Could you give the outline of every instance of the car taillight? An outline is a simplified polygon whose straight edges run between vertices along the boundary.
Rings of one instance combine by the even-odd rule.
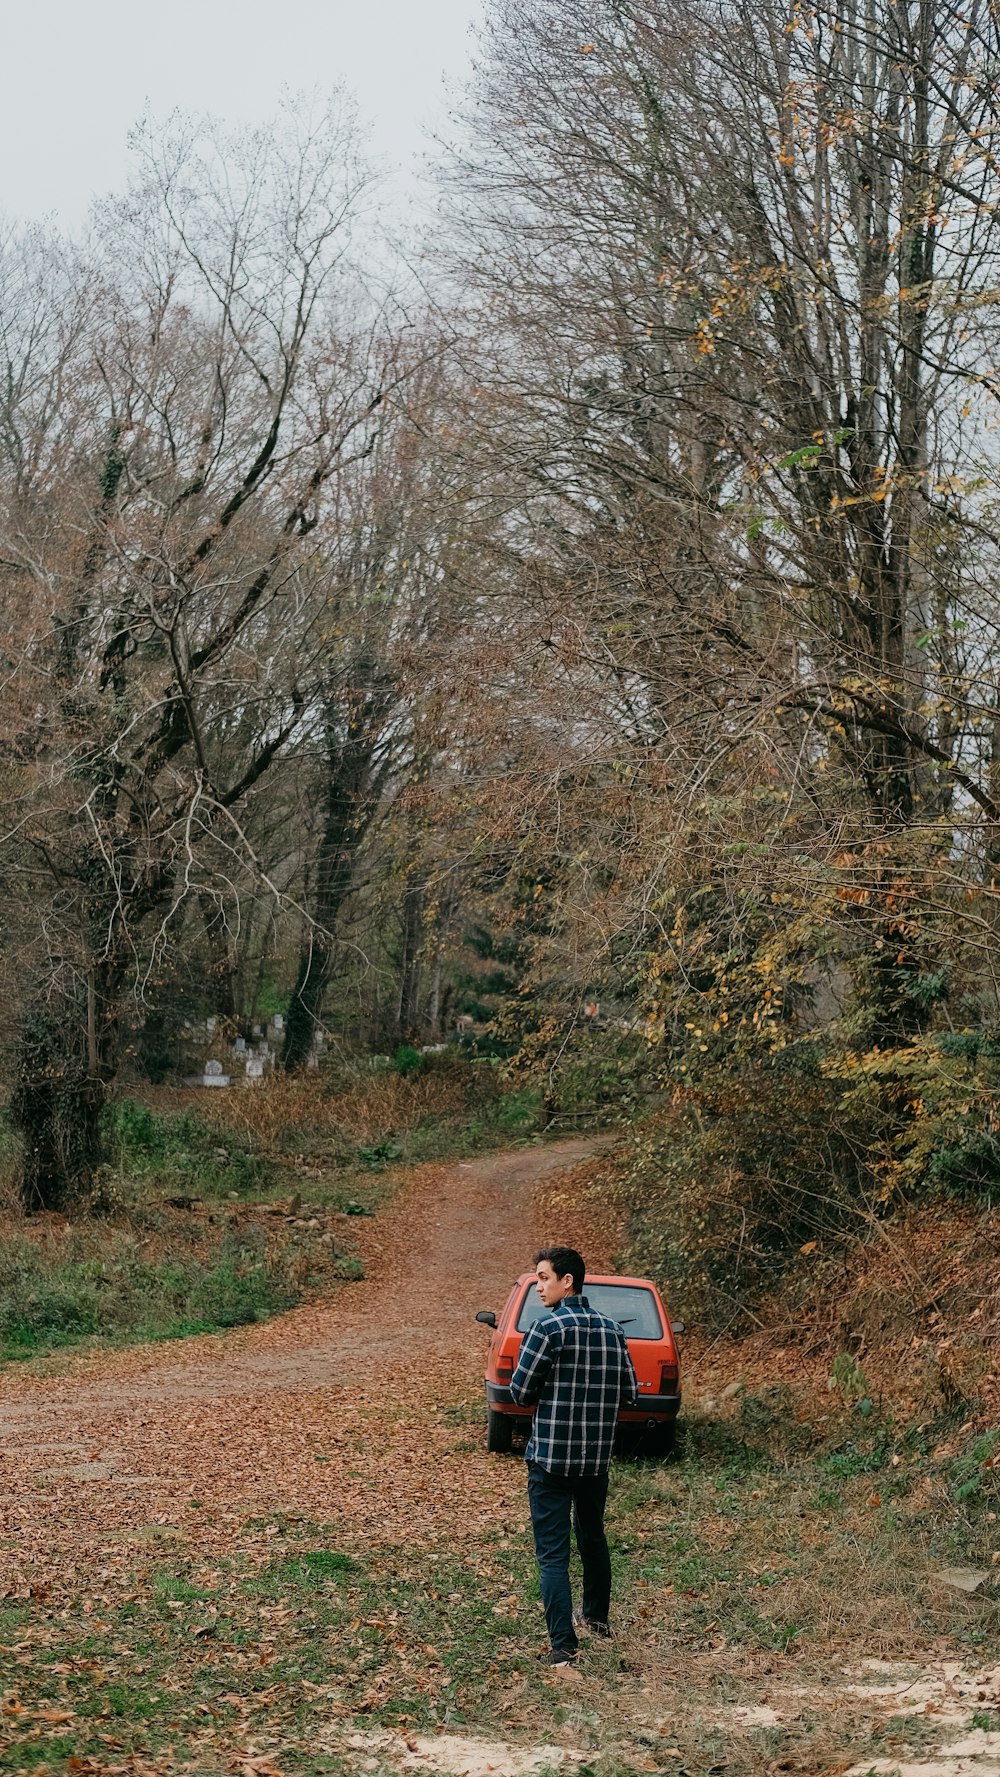
[[[514,1368],[514,1363],[512,1358],[506,1357],[502,1357],[497,1360],[497,1376],[499,1381],[506,1382],[511,1378]]]
[[[662,1361],[660,1368],[660,1393],[668,1394],[676,1391],[678,1379],[678,1366],[676,1361]]]

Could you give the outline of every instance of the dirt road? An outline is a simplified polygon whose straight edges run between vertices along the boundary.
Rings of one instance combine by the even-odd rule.
[[[595,1146],[576,1140],[416,1173],[378,1217],[358,1227],[367,1280],[257,1328],[170,1344],[77,1356],[0,1374],[0,1606],[13,1622],[0,1689],[0,1747],[6,1768],[111,1773],[329,1777],[330,1769],[504,1777],[601,1760],[608,1777],[638,1770],[867,1776],[1000,1777],[1000,1668],[939,1639],[920,1645],[901,1620],[896,1566],[873,1561],[863,1524],[880,1502],[863,1476],[860,1513],[805,1470],[795,1486],[778,1465],[756,1468],[703,1408],[704,1461],[617,1476],[611,1504],[620,1584],[613,1646],[594,1646],[559,1700],[531,1656],[544,1628],[530,1589],[523,1464],[484,1454],[480,1380],[485,1337],[473,1314],[497,1306],[538,1243],[555,1237],[580,1244],[595,1265],[608,1264],[557,1178]],[[357,1605],[302,1587],[295,1551],[317,1546],[356,1575]],[[899,1571],[914,1562],[913,1536],[899,1531]],[[698,1424],[697,1382],[687,1395]]]
[[[486,1341],[473,1319],[477,1308],[498,1305],[544,1234],[535,1197],[539,1181],[595,1151],[594,1141],[573,1140],[443,1167],[423,1167],[379,1218],[354,1225],[365,1255],[366,1280],[344,1288],[332,1302],[307,1305],[267,1324],[227,1334],[59,1360],[42,1375],[8,1368],[0,1378],[0,1524],[23,1538],[20,1560],[48,1567],[55,1551],[163,1519],[179,1526],[193,1497],[200,1522],[207,1506],[235,1515],[276,1506],[315,1513],[365,1496],[365,1470],[392,1445],[412,1445],[416,1436],[433,1439],[433,1401],[475,1382]],[[381,1397],[385,1404],[384,1447],[354,1452],[349,1476],[318,1466],[314,1445],[343,1445],[354,1409]],[[405,1523],[397,1489],[391,1505]],[[396,1450],[404,1475],[409,1452]]]

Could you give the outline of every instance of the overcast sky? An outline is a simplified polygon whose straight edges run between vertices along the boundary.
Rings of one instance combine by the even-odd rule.
[[[252,122],[270,115],[283,89],[310,90],[346,81],[371,127],[371,149],[400,167],[396,201],[403,201],[416,159],[425,150],[420,127],[442,122],[446,111],[443,76],[460,81],[468,71],[472,42],[470,27],[481,15],[481,0],[266,0],[51,0],[2,8],[0,51],[6,78],[0,117],[0,211],[11,217],[51,217],[71,231],[83,221],[92,199],[121,186],[128,166],[128,131],[147,108],[158,118],[177,108],[211,112],[231,123]]]

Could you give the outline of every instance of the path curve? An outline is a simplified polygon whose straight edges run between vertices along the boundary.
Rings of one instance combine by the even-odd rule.
[[[403,1476],[408,1440],[434,1436],[423,1405],[477,1389],[486,1339],[473,1322],[477,1308],[500,1306],[512,1279],[529,1264],[533,1247],[547,1239],[581,1238],[569,1211],[557,1228],[543,1226],[537,1186],[544,1178],[597,1152],[601,1138],[563,1141],[447,1166],[424,1166],[408,1180],[384,1211],[357,1231],[367,1267],[365,1280],[267,1323],[226,1334],[70,1357],[63,1373],[43,1375],[10,1368],[0,1375],[0,1567],[5,1528],[77,1543],[161,1519],[179,1523],[195,1494],[195,1508],[272,1509],[284,1502],[314,1515],[321,1501],[329,1511],[335,1478],[361,1481],[372,1458],[371,1426],[384,1402],[383,1435]],[[356,1409],[366,1425],[349,1470],[339,1459]]]

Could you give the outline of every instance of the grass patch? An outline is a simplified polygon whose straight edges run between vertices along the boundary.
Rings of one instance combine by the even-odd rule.
[[[298,1555],[285,1557],[276,1564],[275,1571],[277,1577],[295,1580],[310,1579],[317,1583],[333,1578],[342,1579],[345,1575],[357,1573],[359,1564],[350,1556],[334,1551],[319,1549],[310,1550]]]
[[[403,1131],[388,1130],[375,1141],[360,1144],[354,1152],[359,1165],[376,1172],[394,1164],[415,1164],[456,1159],[537,1138],[540,1132],[540,1091],[523,1088],[513,1093],[480,1095],[480,1103],[452,1112],[428,1114]]]
[[[150,1570],[139,1557],[111,1583],[103,1554],[100,1598],[71,1570],[60,1594],[0,1614],[0,1638],[14,1653],[3,1683],[23,1708],[26,1737],[0,1761],[5,1772],[41,1765],[68,1776],[73,1760],[123,1758],[214,1774],[233,1769],[249,1744],[292,1777],[337,1770],[348,1735],[359,1730],[445,1731],[583,1748],[595,1777],[655,1766],[704,1774],[720,1763],[735,1777],[767,1768],[818,1770],[933,1743],[934,1721],[897,1719],[836,1693],[847,1665],[869,1656],[903,1655],[988,1622],[988,1604],[937,1599],[922,1581],[932,1527],[873,1505],[870,1475],[847,1476],[832,1489],[820,1450],[788,1457],[733,1419],[691,1418],[679,1461],[616,1464],[608,1507],[615,1567],[615,1641],[584,1641],[585,1687],[559,1689],[535,1657],[545,1635],[520,1473],[464,1451],[468,1402],[451,1402],[443,1415],[450,1430],[432,1461],[467,1465],[470,1501],[517,1480],[511,1522],[472,1509],[442,1540],[381,1547],[359,1515],[334,1527],[281,1514],[205,1529],[208,1546]],[[794,1696],[787,1721],[745,1728],[726,1711],[759,1705],[764,1672],[768,1697]],[[809,1702],[810,1675],[824,1659],[835,1682]],[[374,1406],[360,1413],[371,1439],[380,1421]],[[923,1471],[914,1465],[904,1485],[916,1493]]]
[[[51,1231],[42,1239],[14,1233],[0,1245],[0,1358],[22,1358],[100,1336],[109,1339],[158,1339],[249,1324],[272,1316],[298,1301],[302,1289],[286,1254],[268,1252],[266,1240],[258,1229],[219,1230],[202,1251],[179,1249],[159,1258],[147,1257],[148,1239],[128,1230],[83,1225],[61,1236]]]
[[[0,1226],[0,1361],[22,1360],[86,1342],[122,1343],[175,1338],[249,1325],[272,1317],[308,1297],[363,1278],[364,1267],[341,1220],[318,1203],[302,1206],[300,1193],[276,1214],[273,1206],[246,1205],[234,1200],[175,1208],[167,1204],[138,1202],[116,1220],[93,1216],[70,1224],[57,1217],[9,1218],[7,1227]]]
[[[535,1627],[534,1574],[527,1538],[519,1538],[516,1553],[499,1561],[485,1553],[471,1565],[452,1556],[357,1555],[310,1545],[320,1526],[298,1526],[287,1547],[261,1569],[243,1551],[212,1569],[211,1584],[199,1583],[188,1564],[136,1579],[128,1613],[103,1606],[98,1624],[88,1621],[82,1596],[71,1601],[56,1628],[35,1614],[37,1641],[22,1621],[19,1646],[35,1650],[17,1680],[26,1715],[53,1765],[69,1757],[102,1757],[102,1730],[127,1728],[128,1751],[152,1759],[166,1751],[179,1763],[188,1761],[211,1721],[217,1764],[203,1743],[199,1768],[226,1769],[233,1742],[229,1729],[242,1717],[244,1729],[295,1743],[294,1770],[310,1769],[333,1720],[356,1717],[359,1724],[410,1726],[419,1729],[481,1723],[491,1684],[500,1674],[526,1683],[538,1706],[546,1699],[545,1672],[535,1667],[524,1629]],[[7,1769],[27,1768],[34,1747],[7,1754]],[[73,1740],[50,1718],[69,1709],[75,1718]]]
[[[540,1123],[540,1091],[530,1087],[508,1091],[499,1066],[487,1061],[460,1059],[450,1054],[423,1057],[421,1067],[402,1074],[393,1068],[373,1071],[369,1065],[337,1062],[324,1074],[272,1078],[262,1090],[209,1094],[194,1107],[197,1120],[225,1142],[234,1140],[246,1153],[280,1162],[288,1157],[315,1162],[329,1169],[382,1171],[386,1166],[448,1160],[536,1138]],[[190,1095],[162,1089],[149,1095],[160,1116],[191,1114]]]
[[[258,1199],[273,1190],[278,1182],[272,1159],[257,1152],[239,1129],[221,1129],[190,1106],[176,1113],[157,1111],[148,1104],[128,1097],[111,1103],[106,1113],[106,1130],[112,1165],[117,1170],[119,1190],[127,1196],[142,1191],[145,1195],[216,1198]]]

